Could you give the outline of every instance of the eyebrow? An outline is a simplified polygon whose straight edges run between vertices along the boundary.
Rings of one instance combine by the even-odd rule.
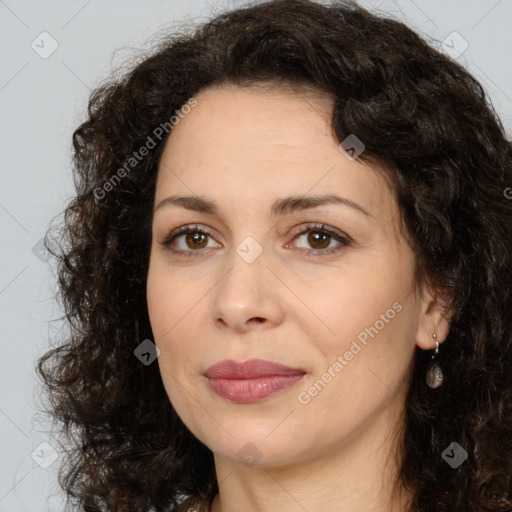
[[[270,212],[273,217],[280,216],[303,210],[332,204],[350,207],[367,216],[373,218],[371,214],[360,205],[349,199],[341,197],[335,194],[326,194],[328,195],[306,196],[291,196],[277,200],[272,204]],[[160,201],[154,208],[154,213],[165,206],[178,206],[190,210],[215,216],[219,216],[220,210],[218,204],[211,200],[198,196],[169,196]]]

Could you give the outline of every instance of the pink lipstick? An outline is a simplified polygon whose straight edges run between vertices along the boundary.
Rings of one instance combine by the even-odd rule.
[[[204,374],[208,379],[211,390],[218,395],[235,403],[249,403],[261,400],[272,394],[290,387],[303,378],[306,373],[304,370],[288,367],[280,364],[258,359],[254,359],[241,363],[231,360],[223,361],[210,367]]]

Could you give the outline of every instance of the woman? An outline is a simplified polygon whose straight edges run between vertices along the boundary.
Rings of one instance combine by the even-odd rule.
[[[64,232],[70,245],[61,251],[59,281],[71,333],[62,344],[42,357],[37,367],[50,392],[52,412],[76,443],[60,481],[72,502],[87,511],[181,510],[238,511],[512,511],[512,351],[511,347],[512,205],[505,192],[512,182],[512,148],[480,85],[458,64],[431,47],[402,23],[376,16],[353,4],[326,6],[304,0],[276,0],[222,14],[194,32],[172,37],[122,77],[95,89],[90,100],[89,117],[73,134],[77,196],[66,209]]]

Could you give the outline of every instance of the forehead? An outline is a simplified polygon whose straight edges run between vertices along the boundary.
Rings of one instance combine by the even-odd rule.
[[[278,87],[273,85],[242,87],[231,85],[224,85],[204,90],[196,96],[197,106],[178,124],[174,128],[168,141],[170,146],[176,146],[180,143],[186,142],[202,147],[229,147],[232,152],[238,149],[252,148],[264,142],[267,150],[274,146],[279,150],[287,146],[301,148],[305,142],[311,143],[314,137],[317,143],[325,142],[317,135],[323,135],[327,138],[330,134],[330,117],[333,101],[330,97],[317,91],[292,88],[288,86]],[[309,146],[310,151],[316,149]]]
[[[210,196],[222,205],[237,197],[241,205],[257,197],[260,204],[263,199],[270,203],[283,196],[294,195],[337,193],[365,206],[377,216],[390,215],[390,192],[381,171],[361,161],[351,161],[340,151],[338,142],[332,133],[331,120],[333,101],[329,96],[314,90],[268,87],[239,87],[228,85],[204,90],[195,97],[197,104],[173,129],[168,139],[160,163],[155,203],[172,194]]]

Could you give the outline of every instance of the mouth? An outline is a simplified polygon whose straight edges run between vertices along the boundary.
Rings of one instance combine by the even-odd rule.
[[[269,396],[292,386],[305,377],[306,373],[303,369],[293,368],[269,361],[254,359],[243,363],[230,360],[223,361],[210,367],[204,374],[208,381],[210,389],[216,394],[232,402],[239,403],[250,403],[260,401]]]

